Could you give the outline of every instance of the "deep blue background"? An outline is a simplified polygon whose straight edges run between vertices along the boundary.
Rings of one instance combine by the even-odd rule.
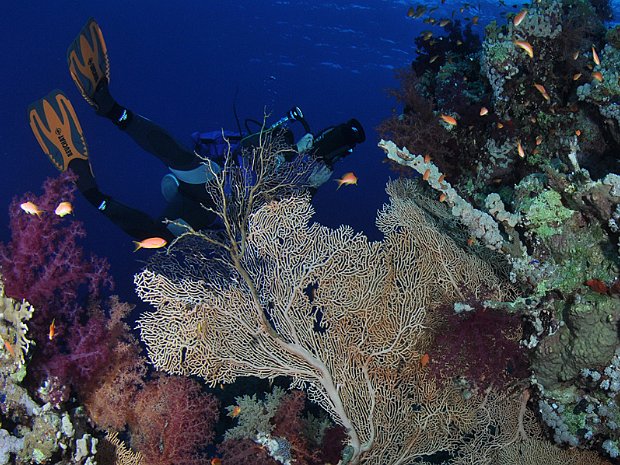
[[[13,196],[28,191],[39,193],[44,178],[58,174],[42,153],[31,132],[26,117],[26,106],[55,88],[63,89],[74,103],[90,148],[91,162],[101,190],[130,205],[157,216],[163,206],[158,183],[167,170],[107,121],[98,117],[82,99],[68,75],[65,56],[67,48],[90,16],[96,17],[104,33],[111,61],[111,92],[120,103],[166,127],[172,134],[189,143],[189,136],[194,130],[236,129],[232,107],[236,91],[239,117],[261,118],[265,106],[276,120],[294,104],[301,107],[314,131],[357,117],[367,130],[367,141],[350,157],[338,164],[334,178],[353,170],[359,177],[359,185],[340,189],[331,181],[322,187],[314,200],[317,221],[330,226],[348,224],[376,239],[380,237],[374,225],[376,212],[386,200],[384,189],[389,173],[374,129],[397,105],[384,91],[399,84],[394,79],[394,69],[408,66],[414,56],[414,38],[426,25],[406,17],[408,2],[377,0],[325,2],[317,1],[194,1],[188,2],[138,1],[59,1],[14,2],[0,14],[0,46],[2,51],[0,150],[0,241],[9,239],[7,205]],[[86,249],[110,259],[121,298],[134,302],[132,276],[149,252],[132,253],[132,241],[79,197],[75,205],[76,216],[84,222],[89,235],[85,242]],[[496,10],[480,7],[480,29]],[[459,3],[448,1],[444,8],[449,12]]]

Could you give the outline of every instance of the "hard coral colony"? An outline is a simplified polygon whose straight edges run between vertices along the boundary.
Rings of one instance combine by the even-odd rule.
[[[153,308],[142,312],[137,325],[153,369],[148,367],[126,322],[131,305],[100,297],[108,280],[102,260],[85,257],[78,243],[83,231],[71,216],[28,215],[19,205],[52,206],[71,199],[71,178],[48,181],[41,199],[29,194],[11,205],[13,239],[0,249],[5,295],[0,312],[2,408],[0,435],[0,463],[237,464],[348,464],[421,463],[532,464],[609,463],[620,456],[620,336],[620,179],[616,157],[620,150],[620,31],[604,29],[605,1],[541,0],[518,9],[502,6],[505,17],[484,27],[469,3],[442,18],[436,9],[418,5],[405,10],[408,20],[429,25],[415,41],[419,51],[410,68],[401,72],[402,89],[394,92],[404,111],[382,123],[380,147],[404,178],[387,184],[389,202],[376,216],[383,240],[374,242],[344,226],[334,230],[311,222],[313,208],[303,192],[261,197],[261,189],[244,189],[244,176],[218,174],[209,189],[229,233],[218,236],[193,231],[152,257],[135,279],[138,295]],[[36,239],[42,230],[49,236],[69,235],[69,247],[55,252]],[[248,375],[271,382],[257,384],[248,396],[231,394]],[[263,167],[276,162],[268,144],[252,162]],[[237,192],[256,197],[231,197],[225,187],[228,178],[238,180]],[[277,383],[294,389],[287,394]]]

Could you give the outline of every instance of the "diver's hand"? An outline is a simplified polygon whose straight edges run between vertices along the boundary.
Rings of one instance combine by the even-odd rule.
[[[309,183],[311,187],[317,188],[329,180],[334,171],[328,167],[328,166],[322,163],[318,163],[309,177]]]
[[[310,133],[306,133],[297,143],[297,149],[298,153],[302,154],[307,152],[312,148],[314,141],[314,136]]]

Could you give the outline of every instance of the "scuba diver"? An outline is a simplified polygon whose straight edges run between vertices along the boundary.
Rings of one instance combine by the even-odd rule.
[[[157,247],[168,243],[187,229],[184,225],[197,230],[218,228],[216,216],[203,206],[213,206],[205,186],[220,170],[217,144],[246,146],[257,140],[256,134],[230,133],[194,133],[195,148],[191,150],[178,143],[168,132],[148,119],[118,104],[110,94],[109,85],[110,68],[107,50],[101,30],[95,20],[91,18],[68,49],[67,58],[71,77],[85,99],[95,110],[97,114],[108,119],[125,132],[142,148],[163,162],[171,171],[162,179],[162,194],[168,203],[160,218],[154,219],[145,213],[120,203],[99,189],[90,164],[87,145],[76,113],[68,97],[57,89],[28,107],[30,125],[39,144],[53,164],[61,171],[71,170],[76,176],[76,186],[83,196],[109,219],[138,242],[154,239],[163,239]],[[364,130],[358,120],[352,119],[346,123],[325,129],[314,138],[299,108],[295,107],[283,118],[269,128],[285,131],[295,151],[310,153],[321,167],[322,176],[314,184],[315,189],[331,176],[333,164],[350,153],[357,144],[365,140]],[[296,145],[287,124],[294,121],[301,121],[306,133]]]

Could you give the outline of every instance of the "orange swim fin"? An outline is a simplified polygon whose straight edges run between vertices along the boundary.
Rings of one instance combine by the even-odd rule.
[[[42,149],[56,168],[65,172],[70,162],[75,159],[88,160],[88,149],[83,134],[82,129],[72,104],[63,92],[59,90],[54,90],[45,97],[31,104],[28,109],[29,122],[33,132]]]
[[[90,18],[82,29],[77,37],[69,47],[67,51],[67,60],[70,73],[73,80],[87,102],[97,110],[98,106],[93,97],[98,87],[103,82],[109,85],[110,77],[110,65],[106,46],[101,29],[94,19]]]

